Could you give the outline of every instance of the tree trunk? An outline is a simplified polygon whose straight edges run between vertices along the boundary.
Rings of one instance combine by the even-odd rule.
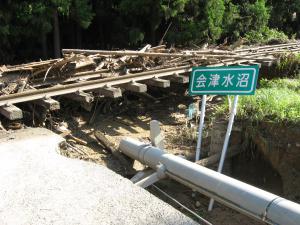
[[[53,29],[54,29],[53,33],[54,37],[53,35],[54,45],[54,56],[55,58],[59,58],[61,57],[60,48],[60,37],[59,22],[58,13],[56,9],[55,9],[53,13],[53,24],[54,22]]]
[[[156,31],[154,27],[155,26],[151,26],[150,34],[151,42],[152,45],[156,45],[156,36],[155,35]]]
[[[76,44],[77,48],[81,48],[82,46],[82,29],[79,24],[76,24]]]
[[[48,54],[47,41],[47,35],[44,31],[44,33],[42,33],[41,38],[42,44],[41,42],[42,46],[42,55],[44,59],[47,59],[48,58]]]

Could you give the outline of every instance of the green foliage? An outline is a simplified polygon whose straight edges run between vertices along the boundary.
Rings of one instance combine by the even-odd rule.
[[[163,21],[167,21],[172,19],[180,14],[184,12],[185,7],[189,0],[172,0],[174,1],[166,0],[134,0],[136,1],[128,0],[121,0],[119,4],[118,10],[128,24],[126,28],[127,28],[130,37],[129,40],[130,44],[135,44],[141,41],[142,37],[148,37],[147,41],[152,43],[156,41],[156,33],[159,27]]]
[[[158,44],[166,31],[164,39],[168,44],[187,46],[193,44],[214,43],[218,44],[227,41],[229,45],[244,36],[251,43],[267,43],[274,40],[284,41],[288,38],[282,31],[290,37],[300,37],[300,1],[280,0],[162,0],[53,0],[46,1],[40,0],[26,0],[22,1],[12,0],[2,0],[0,4],[0,49],[0,62],[12,61],[15,56],[31,56],[32,51],[41,52],[41,46],[53,48],[53,17],[57,11],[61,36],[61,41],[72,47],[110,48],[115,47],[136,47],[143,43]],[[80,42],[84,42],[84,46],[71,46]]]
[[[129,39],[130,43],[136,44],[143,41],[144,39],[144,33],[142,32],[138,29],[136,28],[134,28],[130,30],[129,33]]]
[[[277,62],[276,67],[277,73],[281,74],[286,77],[294,77],[298,75],[300,75],[300,54],[296,54],[290,53],[292,54],[284,54],[280,55],[279,59]]]
[[[53,30],[53,11],[58,11],[59,15],[75,22],[83,28],[88,28],[94,15],[92,8],[88,0],[50,0],[52,1],[34,0],[16,1],[10,0],[12,1],[4,1],[0,3],[0,33],[1,37],[0,46],[2,50],[0,53],[0,61],[4,62],[6,61],[10,61],[14,58],[16,49],[27,47],[28,54],[32,54],[32,51],[36,49],[41,49],[42,35],[45,36]],[[26,53],[24,49],[21,55]]]
[[[288,39],[287,35],[286,35],[282,32],[281,32],[276,29],[271,29],[267,27],[265,27],[260,30],[252,30],[248,31],[245,35],[245,39],[248,40],[246,41],[252,44],[257,43],[267,43],[273,41],[282,42],[286,42]]]
[[[202,42],[207,40],[208,38],[208,30],[203,30],[203,20],[202,22],[198,22],[194,20],[190,20],[184,19],[182,20],[177,22],[177,23],[180,28],[180,29],[174,32],[174,31],[169,33],[167,39],[168,37],[168,42],[172,43],[176,43],[178,45],[188,45],[202,43]]]
[[[239,101],[238,112],[237,114],[238,118],[253,121],[270,121],[283,123],[300,124],[300,89],[299,91],[300,79],[278,79],[273,81],[262,80],[261,84],[261,88],[257,90],[255,95],[251,96],[240,96]],[[228,101],[225,101],[218,109],[218,114],[220,115],[228,110]]]
[[[184,12],[186,4],[190,1],[188,0],[184,0],[166,1],[164,0],[160,2],[160,6],[166,20],[176,17],[178,14]]]
[[[208,24],[208,27],[210,38],[214,41],[219,39],[222,33],[222,28],[223,16],[225,11],[224,0],[208,0],[206,4],[205,10]]]
[[[92,21],[92,20],[95,15],[92,11],[92,7],[91,6],[87,0],[73,0],[72,8],[71,12],[72,16],[74,19],[82,28],[87,29],[90,25]]]
[[[270,24],[269,22],[270,27],[274,28],[274,27],[284,32],[289,35],[294,35],[294,34],[298,35],[299,38],[300,34],[300,1],[298,0],[268,0],[269,5],[270,5],[272,10],[271,11]]]
[[[73,0],[51,0],[50,2],[53,4],[49,7],[51,7],[58,10],[58,12],[65,16],[68,16],[70,12],[70,7],[72,2],[71,1]]]
[[[231,2],[231,0],[225,0],[225,10],[223,18],[222,26],[223,28],[223,32],[222,36],[231,37],[231,40],[235,40],[239,38],[240,36],[240,29],[238,29],[238,25],[240,22],[240,11],[239,7]]]
[[[289,89],[290,91],[294,91],[300,94],[300,79],[292,79],[285,78],[281,79],[275,79],[271,80],[263,79],[260,81],[260,88],[264,88],[281,89]]]
[[[269,14],[269,10],[267,6],[266,5],[266,1],[264,0],[256,0],[256,2],[254,4],[246,3],[244,7],[247,17],[246,20],[248,20],[248,24],[249,22],[247,29],[251,30],[255,30],[259,31],[265,29],[267,26],[270,15]]]

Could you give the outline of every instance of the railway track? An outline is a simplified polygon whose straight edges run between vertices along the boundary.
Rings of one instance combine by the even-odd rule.
[[[27,91],[19,93],[12,94],[0,97],[0,106],[11,105],[17,103],[31,101],[39,99],[45,99],[56,96],[79,92],[95,90],[102,89],[111,90],[112,93],[115,88],[121,85],[127,84],[128,88],[124,86],[124,89],[133,90],[135,86],[137,91],[139,90],[138,85],[138,81],[150,81],[150,85],[155,86],[161,86],[169,80],[163,80],[158,78],[162,77],[173,76],[170,80],[174,79],[175,75],[179,76],[181,74],[191,71],[191,66],[181,66],[183,67],[165,69],[154,71],[145,72],[115,77],[84,81],[84,82],[68,84],[55,86],[47,88],[37,89]],[[185,83],[187,81],[182,81]],[[179,77],[178,83],[180,79]]]
[[[82,103],[86,105],[92,103],[94,99],[94,94],[106,97],[115,98],[122,96],[122,91],[125,90],[136,92],[147,92],[147,86],[153,86],[161,88],[169,87],[171,82],[184,83],[188,83],[188,74],[191,70],[193,66],[217,66],[261,64],[270,66],[278,57],[281,53],[289,53],[300,52],[300,42],[296,42],[286,44],[263,46],[233,50],[212,49],[198,50],[189,50],[177,52],[173,52],[163,46],[152,47],[148,45],[139,51],[111,51],[89,50],[63,49],[64,58],[24,64],[13,66],[0,67],[0,83],[8,85],[1,91],[0,86],[0,113],[11,120],[22,119],[22,110],[13,104],[28,102],[32,102],[43,106],[50,110],[55,110],[59,109],[59,102],[51,97],[63,96]],[[13,84],[13,91],[6,91],[11,84]]]

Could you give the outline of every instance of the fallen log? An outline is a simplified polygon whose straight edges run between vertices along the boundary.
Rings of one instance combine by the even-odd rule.
[[[195,163],[202,166],[207,167],[215,164],[220,161],[219,160],[221,156],[221,152],[219,153],[217,153],[210,156],[206,158],[196,161]],[[232,150],[228,151],[226,158],[226,159],[231,158],[236,155],[242,152],[239,148],[239,150],[235,149],[237,150]]]
[[[87,143],[86,141],[72,135],[73,134],[68,134],[67,137],[75,141],[77,144],[84,145],[85,145],[86,147]]]
[[[127,175],[129,172],[130,174],[133,173],[133,169],[132,167],[133,163],[126,159],[126,156],[121,153],[116,146],[115,143],[113,143],[107,139],[103,133],[99,131],[95,131],[94,134],[94,135],[99,142],[105,147],[105,149],[112,153],[120,162],[124,167],[125,167]]]

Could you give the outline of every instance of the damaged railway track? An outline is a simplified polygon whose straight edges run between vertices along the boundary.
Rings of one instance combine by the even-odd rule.
[[[55,86],[47,88],[35,89],[3,96],[0,96],[0,106],[11,105],[17,103],[31,101],[39,99],[48,99],[54,96],[63,95],[73,93],[81,93],[84,91],[88,91],[98,89],[97,91],[103,93],[103,95],[114,97],[114,93],[119,92],[116,87],[111,87],[121,85],[125,89],[132,91],[139,92],[144,92],[147,90],[143,84],[138,83],[138,81],[145,81],[149,85],[161,87],[169,87],[169,80],[158,79],[161,77],[173,76],[168,79],[173,80],[178,80],[179,83],[181,79],[182,82],[187,84],[188,80],[178,74],[180,74],[189,72],[191,70],[191,66],[181,66],[183,67],[165,69],[154,71],[145,72],[115,77],[93,80],[82,82]]]
[[[121,97],[124,90],[134,92],[146,92],[148,87],[168,88],[172,82],[181,83],[188,83],[189,79],[188,74],[191,70],[193,66],[218,66],[241,65],[251,65],[255,64],[269,66],[278,59],[280,54],[300,52],[300,41],[291,43],[243,48],[234,50],[213,48],[209,49],[189,50],[185,50],[167,49],[165,45],[153,47],[147,45],[138,51],[127,50],[121,51],[86,50],[70,49],[62,49],[64,58],[58,59],[48,60],[12,66],[4,66],[0,67],[0,113],[10,120],[22,119],[22,109],[18,108],[15,104],[29,102],[37,104],[42,106],[49,110],[56,110],[60,108],[60,103],[53,97],[62,96],[89,106],[85,108],[91,108],[90,105],[94,100],[95,96],[100,96],[111,98],[117,98]]]

